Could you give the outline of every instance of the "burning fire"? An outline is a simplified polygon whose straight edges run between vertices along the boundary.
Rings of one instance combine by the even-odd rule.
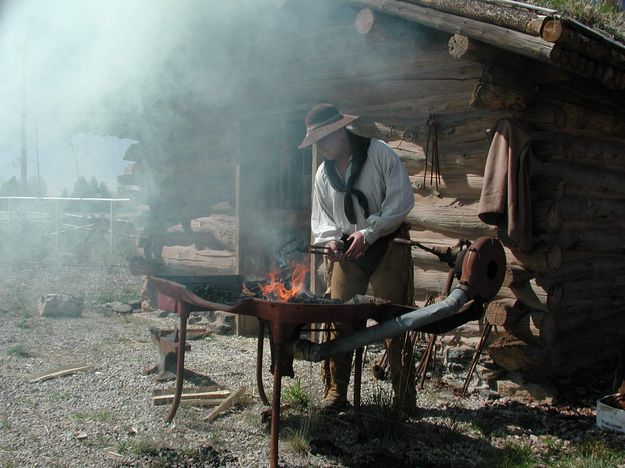
[[[268,297],[272,295],[276,296],[281,301],[285,302],[300,294],[304,288],[304,283],[306,275],[309,270],[309,267],[307,263],[294,263],[291,267],[293,271],[290,281],[291,286],[289,289],[286,282],[281,281],[281,274],[284,275],[284,270],[280,270],[272,271],[267,275],[270,281],[268,284],[260,285],[263,296]]]

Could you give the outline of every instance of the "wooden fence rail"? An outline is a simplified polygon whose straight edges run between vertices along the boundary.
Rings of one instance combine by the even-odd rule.
[[[123,223],[128,223],[127,219],[119,216],[120,207],[128,203],[131,199],[125,198],[86,198],[64,197],[32,197],[4,196],[0,199],[0,232],[6,233],[8,239],[16,235],[15,226],[21,223],[36,223],[45,228],[44,236],[54,237],[55,246],[59,247],[59,239],[64,234],[77,231],[82,231],[84,237],[89,232],[98,230],[103,232],[105,224],[108,235],[110,253],[113,254],[116,237],[116,227]],[[99,204],[103,205],[104,211],[92,209]]]

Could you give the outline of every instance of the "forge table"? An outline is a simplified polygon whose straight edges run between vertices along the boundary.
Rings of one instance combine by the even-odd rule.
[[[419,310],[363,296],[358,300],[345,304],[276,302],[256,298],[240,299],[245,280],[242,276],[152,277],[150,277],[157,289],[159,307],[166,311],[176,313],[180,319],[179,340],[177,360],[176,394],[166,421],[171,421],[175,415],[182,391],[184,368],[184,356],[187,323],[191,310],[222,310],[238,314],[254,316],[260,321],[257,363],[257,381],[261,398],[268,405],[262,386],[262,350],[265,324],[268,328],[271,346],[273,382],[270,458],[270,467],[277,467],[281,387],[281,379],[284,374],[293,376],[292,357],[285,352],[286,344],[297,339],[303,326],[313,323],[332,322],[351,322],[364,324],[369,317],[381,321],[396,318],[377,327],[362,331],[355,347],[361,346],[373,337],[377,338],[416,329],[430,333],[437,333],[454,328],[475,318],[471,307],[460,313],[461,304],[451,297],[453,293],[445,300]],[[456,297],[463,297],[462,304],[473,298],[479,314],[483,313],[482,305],[494,297],[501,287],[505,275],[506,259],[502,244],[496,238],[482,237],[474,242],[463,257],[459,276],[460,290]],[[354,407],[359,409],[362,359],[362,348],[356,350],[354,385]],[[196,294],[197,288],[204,292],[211,291],[210,297],[232,299],[230,304],[209,301]],[[369,337],[363,336],[372,331]]]
[[[179,341],[177,360],[176,395],[167,418],[168,423],[172,420],[177,410],[183,385],[185,339],[188,318],[191,311],[207,310],[211,311],[218,310],[257,317],[259,321],[259,329],[257,363],[257,383],[260,397],[265,404],[269,404],[262,385],[262,357],[265,325],[269,331],[271,347],[273,381],[271,428],[270,466],[277,467],[280,414],[281,380],[283,375],[293,376],[292,358],[285,353],[285,343],[298,338],[302,328],[313,323],[333,322],[338,321],[364,323],[369,319],[410,310],[410,308],[383,301],[368,299],[360,303],[330,304],[278,302],[254,298],[239,300],[232,304],[225,304],[204,299],[192,291],[198,288],[212,288],[216,291],[226,292],[230,291],[235,297],[241,294],[245,280],[243,276],[205,276],[179,277],[153,276],[149,277],[158,291],[158,306],[163,310],[177,314],[180,320]],[[354,405],[357,411],[360,404],[360,394],[362,359],[363,348],[356,349],[354,380]]]

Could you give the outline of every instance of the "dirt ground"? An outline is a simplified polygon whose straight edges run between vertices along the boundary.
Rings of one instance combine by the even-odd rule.
[[[211,423],[204,420],[210,408],[181,407],[172,425],[164,424],[167,406],[152,406],[153,391],[170,387],[172,383],[158,383],[143,370],[157,362],[158,353],[151,342],[148,330],[150,324],[168,328],[176,318],[153,312],[119,315],[103,304],[138,299],[141,279],[130,276],[124,267],[24,266],[16,268],[3,265],[0,277],[0,318],[3,324],[0,345],[0,466],[25,466],[267,466],[270,436],[255,383],[256,339],[221,335],[191,342],[192,350],[187,356],[187,367],[196,373],[187,386],[216,383],[233,390],[246,386],[245,399]],[[601,370],[559,384],[560,402],[554,406],[482,396],[477,392],[464,399],[455,396],[448,380],[430,380],[419,394],[417,414],[405,418],[393,412],[389,382],[374,380],[368,363],[363,375],[363,420],[366,431],[359,431],[352,413],[325,417],[316,408],[322,397],[318,364],[295,362],[296,379],[283,380],[283,402],[290,405],[283,418],[280,445],[280,464],[287,466],[441,466],[625,466],[625,436],[596,429],[594,406],[597,398],[608,393],[610,381]],[[37,315],[36,304],[41,294],[61,293],[82,295],[87,307],[80,318],[44,318]],[[33,374],[72,363],[87,364],[87,371],[38,383],[28,383]],[[271,392],[271,374],[264,370],[265,389]],[[270,359],[265,348],[265,368]]]

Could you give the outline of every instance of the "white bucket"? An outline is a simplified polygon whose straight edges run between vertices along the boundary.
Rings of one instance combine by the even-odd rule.
[[[619,395],[615,394],[613,395],[608,395],[602,398],[597,401],[596,418],[596,423],[599,428],[612,430],[618,432],[625,433],[625,410],[608,405],[606,401]]]

